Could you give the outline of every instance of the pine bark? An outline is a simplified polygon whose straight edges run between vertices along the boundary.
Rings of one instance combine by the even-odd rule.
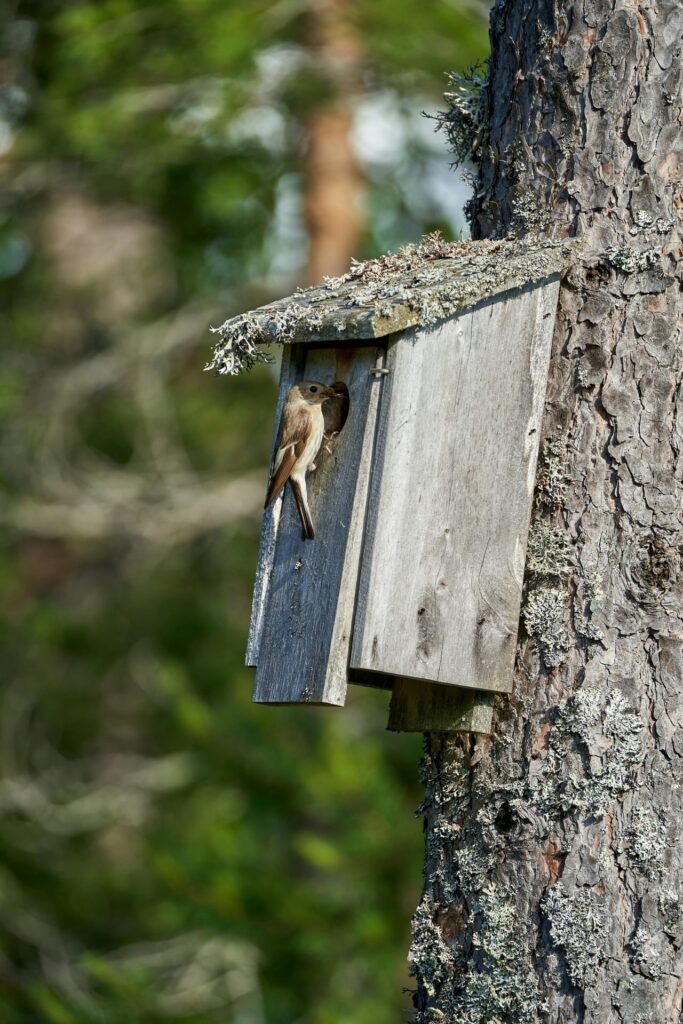
[[[426,854],[424,891],[413,922],[412,960],[418,1024],[520,1024],[582,1022],[612,1024],[679,1024],[683,995],[683,638],[682,507],[681,186],[683,163],[681,108],[683,8],[679,0],[497,0],[491,15],[492,54],[478,185],[471,212],[475,236],[484,237],[540,231],[553,237],[581,236],[585,254],[563,284],[553,348],[513,696],[498,699],[494,737],[427,736],[424,761]]]

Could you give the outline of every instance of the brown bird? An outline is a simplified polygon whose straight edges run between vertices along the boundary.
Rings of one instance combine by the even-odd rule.
[[[272,472],[265,501],[265,508],[273,501],[288,479],[292,487],[305,537],[312,540],[316,534],[308,505],[306,482],[306,472],[316,469],[314,461],[321,447],[324,431],[324,420],[321,403],[336,396],[335,390],[315,381],[304,381],[293,386],[288,392],[283,409]]]

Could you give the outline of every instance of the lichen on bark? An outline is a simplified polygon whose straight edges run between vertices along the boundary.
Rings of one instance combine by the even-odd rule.
[[[537,239],[524,243],[505,241],[447,242],[435,231],[416,243],[363,262],[353,262],[347,274],[327,279],[322,284],[229,319],[213,331],[218,337],[207,369],[222,375],[235,375],[269,358],[259,346],[325,340],[339,341],[377,338],[413,326],[428,326],[505,291],[558,275],[571,261],[580,247],[573,243]]]
[[[439,128],[446,136],[453,154],[455,166],[478,162],[480,146],[485,129],[487,73],[487,67],[472,67],[464,72],[449,72],[449,89],[444,95],[448,108],[435,116]]]
[[[678,0],[498,0],[492,11],[492,51],[478,182],[471,213],[474,237],[525,237],[530,230],[555,238],[582,237],[585,256],[564,279],[553,345],[526,582],[526,629],[521,631],[513,695],[498,698],[495,732],[491,738],[427,737],[425,818],[427,852],[421,918],[450,962],[438,977],[431,977],[415,934],[416,1020],[488,1024],[497,1017],[506,1024],[679,1024],[683,994],[683,849],[679,839],[683,810],[683,529],[683,350],[680,342],[683,144],[681,122],[683,7]],[[481,910],[492,892],[514,927],[501,929],[501,961],[512,972],[500,979],[476,940],[488,926]],[[528,976],[527,998],[512,996],[504,1010],[477,1003],[478,994],[492,988],[515,994],[515,964]]]

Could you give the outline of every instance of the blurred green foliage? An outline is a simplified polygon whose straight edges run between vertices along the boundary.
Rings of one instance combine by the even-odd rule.
[[[420,887],[421,837],[417,822],[419,737],[385,735],[386,696],[370,691],[354,691],[345,710],[253,707],[250,702],[251,674],[242,664],[258,535],[258,508],[270,444],[275,375],[264,366],[237,382],[201,374],[211,344],[205,325],[292,288],[306,259],[300,193],[305,117],[326,96],[306,58],[306,4],[249,0],[27,0],[4,11],[0,136],[3,201],[0,247],[5,353],[0,378],[3,498],[0,585],[3,680],[0,800],[0,1018],[4,1024],[154,1024],[171,1020],[215,1024],[381,1024],[401,1013],[410,917]],[[486,46],[484,12],[466,4],[381,2],[351,6],[362,49],[370,115],[391,114],[389,157],[367,162],[367,226],[359,257],[450,222],[416,187],[431,157],[410,128],[420,104],[436,107],[444,71],[479,60]]]

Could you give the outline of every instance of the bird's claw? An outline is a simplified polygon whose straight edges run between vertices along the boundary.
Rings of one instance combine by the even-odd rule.
[[[337,438],[339,431],[335,431],[328,434],[324,434],[324,451],[331,455],[332,454],[332,450],[330,446],[333,440]]]

